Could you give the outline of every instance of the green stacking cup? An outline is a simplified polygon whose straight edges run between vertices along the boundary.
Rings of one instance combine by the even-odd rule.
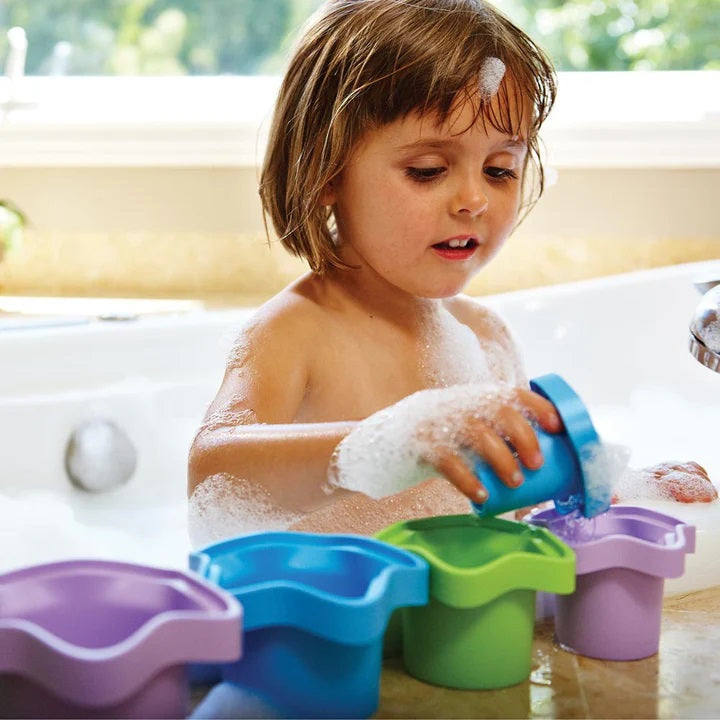
[[[433,684],[462,689],[486,689],[510,686],[525,680],[530,675],[535,614],[535,595],[538,590],[568,595],[575,589],[575,555],[569,547],[544,529],[493,517],[481,518],[471,515],[455,515],[400,522],[383,529],[376,538],[422,556],[430,564],[430,600],[427,606],[402,608],[402,655],[407,672],[418,679]]]

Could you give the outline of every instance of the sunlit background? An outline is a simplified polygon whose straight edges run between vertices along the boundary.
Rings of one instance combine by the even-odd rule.
[[[194,75],[279,73],[293,37],[304,20],[322,3],[317,0],[35,0],[0,0],[0,27],[22,26],[28,34],[27,74],[34,75]],[[533,36],[551,54],[559,70],[683,70],[720,69],[720,0],[497,0],[494,4]],[[0,36],[0,58],[6,53],[6,38]]]
[[[257,178],[276,87],[299,29],[322,0],[0,0],[0,123],[0,201],[8,201],[30,218],[22,242],[5,243],[7,251],[0,263],[0,295],[195,298],[220,304],[253,304],[268,298],[306,269],[270,238],[270,251],[257,192]],[[720,0],[495,0],[495,4],[545,48],[560,72],[558,100],[541,137],[547,154],[548,186],[544,196],[497,259],[466,288],[470,294],[484,294],[720,256],[720,222],[716,211],[720,164]],[[9,53],[7,31],[22,28],[16,35],[17,47]]]

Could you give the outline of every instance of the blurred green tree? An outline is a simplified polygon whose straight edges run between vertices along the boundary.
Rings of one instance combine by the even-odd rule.
[[[549,53],[560,70],[678,70],[720,69],[720,0],[495,0],[495,5],[533,36]]]
[[[15,25],[24,27],[28,36],[27,74],[118,75],[146,74],[254,74],[277,71],[290,35],[296,31],[302,21],[320,4],[320,0],[32,0],[0,0],[0,31]],[[8,49],[3,31],[0,35],[0,59]]]
[[[283,66],[291,40],[306,17],[320,5],[321,0],[32,0],[0,0],[0,30],[19,24],[27,30],[29,41],[27,74],[257,74],[278,72]],[[496,5],[537,40],[550,53],[560,70],[619,70],[650,69],[675,70],[720,69],[720,0],[494,0]],[[0,59],[7,52],[5,33],[0,32]]]

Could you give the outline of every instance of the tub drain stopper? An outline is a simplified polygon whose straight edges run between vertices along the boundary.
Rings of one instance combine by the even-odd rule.
[[[71,435],[66,446],[65,459],[66,472],[72,484],[83,490],[91,492],[103,492],[125,484],[131,477],[137,464],[137,451],[125,432],[111,421],[104,419],[93,419],[76,428]]]

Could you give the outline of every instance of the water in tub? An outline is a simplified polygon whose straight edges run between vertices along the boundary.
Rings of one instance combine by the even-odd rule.
[[[718,526],[719,505],[718,498],[705,502],[678,502],[672,498],[665,488],[659,485],[650,474],[642,470],[636,470],[628,473],[620,479],[619,487],[630,491],[623,499],[621,504],[642,506],[681,520],[696,527],[697,540],[695,553],[687,555],[685,561],[685,572],[681,578],[665,580],[665,593],[672,594],[690,592],[720,584],[720,557],[717,552],[720,542],[720,526]],[[684,474],[682,470],[677,470],[674,475],[682,482]],[[698,496],[706,496],[705,487],[697,487]]]

